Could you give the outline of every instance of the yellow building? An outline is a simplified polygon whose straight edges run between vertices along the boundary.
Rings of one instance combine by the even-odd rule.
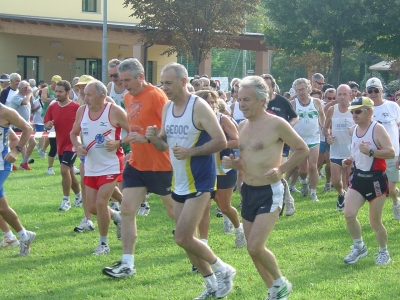
[[[0,73],[8,73],[17,72],[25,79],[33,78],[37,81],[42,80],[49,82],[51,77],[56,74],[67,80],[71,81],[73,77],[88,74],[101,80],[102,37],[103,31],[103,0],[37,0],[33,1],[21,0],[0,0]],[[167,46],[155,44],[147,47],[138,42],[139,34],[133,29],[139,23],[137,19],[129,17],[132,11],[128,8],[124,8],[121,0],[107,0],[107,6],[108,32],[108,60],[115,58],[123,59],[129,57],[137,57],[145,67],[147,80],[153,83],[158,83],[160,71],[164,65],[171,61],[176,61],[176,57],[160,56]],[[260,43],[263,35],[242,36],[240,43],[247,47],[253,43],[257,51],[259,74],[264,73],[268,66],[268,53],[265,45]],[[201,63],[201,74],[211,74],[211,60],[209,59]]]

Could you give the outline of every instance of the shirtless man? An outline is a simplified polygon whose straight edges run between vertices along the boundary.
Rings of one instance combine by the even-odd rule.
[[[269,99],[269,92],[268,87],[262,78],[257,76],[248,76],[241,81],[238,95],[239,107],[246,119],[239,124],[239,157],[234,159],[232,155],[228,157],[224,157],[222,161],[224,168],[232,168],[243,171],[242,200],[243,198],[242,211],[243,225],[246,238],[248,251],[260,275],[268,288],[268,299],[286,299],[292,288],[292,284],[282,275],[272,252],[266,248],[266,241],[279,217],[283,204],[284,186],[281,180],[284,173],[298,164],[309,154],[309,149],[303,140],[292,128],[287,121],[266,112]],[[281,158],[284,142],[295,150],[287,161],[281,164]]]

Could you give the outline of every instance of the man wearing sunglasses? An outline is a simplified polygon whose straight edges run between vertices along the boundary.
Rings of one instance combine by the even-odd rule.
[[[372,120],[374,112],[374,102],[370,99],[366,97],[358,97],[352,102],[349,108],[356,126],[352,127],[351,157],[343,160],[342,165],[347,166],[352,165],[353,167],[350,177],[349,189],[345,196],[345,206],[344,215],[346,220],[346,224],[354,243],[352,247],[349,255],[344,258],[345,264],[354,264],[361,258],[367,256],[368,251],[362,240],[361,227],[357,217],[359,210],[367,200],[369,204],[369,216],[370,224],[374,231],[379,247],[379,251],[377,255],[376,264],[381,265],[387,264],[391,261],[389,253],[387,249],[387,232],[382,222],[382,212],[388,190],[388,181],[385,173],[386,167],[386,159],[394,158],[395,154],[389,135],[383,126],[377,122]]]
[[[325,83],[325,79],[323,75],[319,73],[315,73],[312,77],[312,89],[317,89],[322,90],[323,87]]]
[[[368,80],[366,84],[366,89],[369,97],[374,103],[374,111],[373,120],[379,122],[384,126],[390,137],[391,141],[393,141],[393,145],[395,152],[395,157],[391,159],[386,159],[387,168],[386,171],[389,183],[389,195],[392,199],[392,203],[393,215],[395,220],[400,220],[400,204],[398,196],[399,191],[396,186],[396,183],[400,181],[400,176],[399,172],[400,162],[398,159],[399,155],[399,143],[394,141],[399,141],[400,110],[400,107],[394,102],[384,100],[382,96],[383,92],[383,87],[379,78],[373,77]]]

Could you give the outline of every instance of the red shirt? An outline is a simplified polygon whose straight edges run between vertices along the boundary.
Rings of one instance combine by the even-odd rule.
[[[56,137],[57,151],[58,155],[62,155],[66,151],[72,151],[73,146],[70,139],[70,133],[76,118],[76,112],[80,106],[77,102],[70,101],[67,105],[62,106],[57,102],[50,105],[47,110],[44,119],[44,123],[46,123],[53,120],[56,133]]]

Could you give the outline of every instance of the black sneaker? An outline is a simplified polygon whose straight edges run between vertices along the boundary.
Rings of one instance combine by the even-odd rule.
[[[345,206],[345,200],[344,202],[345,195],[338,195],[338,197],[336,207],[338,211],[343,211]]]
[[[34,158],[30,158],[28,161],[28,164],[33,164],[35,162]]]
[[[194,273],[198,273],[198,270],[196,266],[192,265],[191,272]]]

